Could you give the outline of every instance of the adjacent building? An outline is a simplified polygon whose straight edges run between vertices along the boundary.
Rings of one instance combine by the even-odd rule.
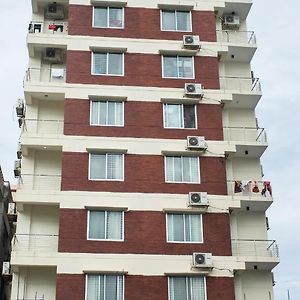
[[[251,61],[257,47],[255,34],[247,28],[247,18],[252,4],[252,0],[154,0],[150,1],[124,0],[62,0],[58,1],[32,0],[32,20],[29,25],[27,38],[29,64],[24,83],[24,100],[18,102],[17,111],[22,134],[15,169],[19,182],[16,194],[18,221],[12,255],[12,299],[59,300],[217,300],[274,300],[272,269],[279,263],[277,243],[268,239],[266,211],[273,201],[271,184],[263,175],[260,159],[268,145],[265,130],[259,127],[254,111],[262,95],[260,82],[251,70]]]

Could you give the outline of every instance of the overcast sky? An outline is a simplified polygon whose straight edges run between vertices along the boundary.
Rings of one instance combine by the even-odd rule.
[[[299,0],[255,0],[249,19],[248,28],[256,32],[259,47],[252,64],[256,76],[260,77],[263,87],[263,97],[257,108],[257,113],[261,127],[267,128],[269,147],[262,159],[265,176],[272,181],[274,193],[274,203],[267,213],[270,219],[270,225],[269,238],[277,240],[279,244],[281,263],[275,270],[275,279],[277,283],[275,287],[275,300],[282,300],[287,299],[287,289],[289,289],[292,300],[300,300],[300,257],[299,253],[300,245],[300,198],[297,192],[298,178],[300,171],[300,74],[300,45],[299,14],[300,4]],[[23,79],[27,65],[27,53],[25,42],[28,25],[30,18],[30,0],[19,0],[17,4],[12,1],[1,1],[2,13],[0,20],[2,31],[0,38],[1,47],[0,51],[1,67],[0,77],[1,83],[0,136],[0,162],[6,179],[14,183],[13,172],[13,163],[15,156],[19,131],[13,107],[19,97],[23,98]]]

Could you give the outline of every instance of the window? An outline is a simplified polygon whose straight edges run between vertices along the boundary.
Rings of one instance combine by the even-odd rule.
[[[166,78],[186,78],[193,79],[194,77],[194,57],[188,56],[163,56],[163,77]]]
[[[123,22],[124,16],[124,9],[122,8],[108,7],[94,7],[94,12],[93,25],[94,27],[107,28],[123,28],[124,26],[124,20]]]
[[[200,183],[199,161],[199,157],[177,156],[165,156],[165,167],[166,169],[165,174],[166,178],[166,182],[173,182],[196,183]]]
[[[196,106],[194,105],[178,104],[164,104],[164,127],[167,128],[182,128],[195,129],[196,127]]]
[[[123,234],[124,212],[110,211],[89,211],[88,224],[88,239],[95,240],[123,240]]]
[[[119,126],[123,126],[124,124],[124,103],[122,102],[108,101],[91,101],[91,115],[90,124],[93,125]]]
[[[202,276],[180,277],[182,276],[174,277],[169,277],[169,300],[206,300],[205,283],[205,278]]]
[[[124,176],[123,172],[124,156],[123,154],[90,154],[90,162],[89,179],[94,180],[118,180],[122,181]]]
[[[166,10],[162,10],[161,13],[161,24],[162,30],[169,31],[181,31],[190,32],[192,31],[191,20],[191,12],[189,11],[176,11],[178,10],[172,11]]]
[[[124,295],[124,277],[121,275],[87,275],[86,280],[87,280],[86,287],[86,300],[123,300],[124,298],[123,293]]]
[[[123,76],[124,70],[124,66],[123,68],[124,62],[124,54],[122,53],[95,53],[94,51],[93,55],[92,74],[95,75],[112,75]]]
[[[190,242],[201,243],[203,239],[202,236],[202,216],[199,214],[187,214],[171,213],[167,213],[167,238],[168,242]]]

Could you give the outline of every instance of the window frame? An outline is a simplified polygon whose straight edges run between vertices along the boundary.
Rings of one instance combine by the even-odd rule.
[[[190,276],[180,276],[182,275],[175,276],[177,275],[173,276],[168,276],[168,300],[172,300],[170,298],[170,278],[173,277],[185,277],[187,280],[187,278],[196,277],[201,277],[203,278],[204,290],[204,299],[207,300],[207,291],[206,276],[200,276],[202,275],[198,276],[200,275],[191,274]]]
[[[182,80],[191,79],[195,79],[195,61],[194,56],[186,55],[174,55],[162,54],[161,56],[162,74],[162,78],[165,79],[177,79]],[[181,57],[191,57],[192,59],[192,69],[193,73],[192,77],[179,77],[179,71],[178,58]],[[164,57],[176,57],[177,59],[177,77],[170,77],[164,76]]]
[[[172,103],[167,102],[163,103],[163,128],[166,129],[176,129],[193,130],[197,130],[198,128],[197,108],[197,104],[189,103]],[[186,105],[192,105],[194,106],[195,120],[195,126],[194,128],[178,127],[166,127],[166,114],[165,116],[166,110],[166,105],[180,105],[183,107]],[[181,112],[182,119],[184,124],[184,107]]]
[[[170,32],[179,32],[190,33],[193,31],[192,22],[192,10],[188,10],[172,9],[160,9],[160,29],[161,31]],[[177,18],[177,12],[189,12],[190,20],[190,30],[179,30],[177,29],[178,25]],[[163,29],[163,11],[174,12],[175,14],[175,21],[176,29],[174,30]]]
[[[91,181],[109,181],[124,182],[125,172],[124,168],[125,164],[125,157],[124,153],[120,153],[118,152],[114,153],[108,152],[89,152],[89,156],[88,173],[88,180]],[[122,157],[122,179],[95,179],[91,178],[90,174],[91,168],[91,155],[106,155],[106,158],[108,154],[109,155],[121,155]],[[107,158],[106,159],[106,178],[107,176]]]
[[[166,242],[168,243],[191,244],[202,244],[204,243],[203,226],[203,219],[202,214],[198,214],[187,212],[173,212],[171,211],[166,213]],[[187,215],[196,215],[200,217],[201,233],[201,241],[171,241],[169,240],[168,227],[168,215],[171,215],[169,214]],[[184,222],[184,229],[183,231],[185,235],[185,218],[183,218]]]
[[[126,299],[125,298],[125,276],[122,274],[115,274],[111,273],[113,274],[104,273],[98,272],[100,273],[95,273],[85,274],[85,300],[87,300],[88,294],[88,276],[91,275],[104,276],[102,275],[107,276],[107,275],[110,276],[110,275],[117,276],[122,276],[123,290],[122,300]]]
[[[109,99],[107,100],[90,100],[90,116],[89,125],[91,126],[102,127],[124,127],[124,123],[125,119],[124,117],[125,113],[124,109],[125,109],[124,101],[118,101],[113,99]],[[95,102],[106,102],[106,103],[110,102],[117,103],[115,102],[122,103],[122,123],[121,125],[103,124],[93,124],[92,121],[92,103]],[[106,116],[107,117],[108,115],[108,110]]]
[[[125,11],[124,7],[102,6],[93,5],[92,23],[92,27],[94,28],[107,29],[119,29],[121,30],[125,28]],[[122,27],[110,27],[109,24],[109,11],[111,8],[116,9],[122,9]],[[107,10],[107,25],[106,27],[98,26],[95,25],[95,9],[97,8],[106,8]]]
[[[124,237],[125,229],[124,231],[125,219],[124,221],[125,216],[124,211],[120,211],[106,210],[108,209],[101,210],[101,208],[93,210],[89,209],[87,213],[87,240],[90,241],[107,241],[120,242],[124,242]],[[89,238],[90,224],[90,212],[92,211],[101,212],[105,212],[105,219],[107,222],[107,212],[118,212],[122,213],[122,239],[106,239],[108,238],[101,239]],[[107,224],[105,221],[105,231],[106,233]]]
[[[91,62],[91,75],[96,76],[109,76],[124,77],[125,75],[125,57],[124,52],[120,52],[100,51],[91,51],[92,55]],[[109,61],[108,58],[109,54],[118,54],[122,55],[122,74],[107,74],[109,73],[102,74],[98,74],[94,72],[95,54],[107,54],[106,65],[107,72],[108,70]]]
[[[200,161],[199,156],[190,156],[179,154],[177,155],[164,155],[164,160],[165,178],[165,183],[178,184],[182,183],[185,184],[201,184],[201,174],[200,170],[201,166],[200,165]],[[180,157],[182,161],[183,156],[184,157],[193,157],[197,159],[198,173],[198,182],[194,182],[180,181],[167,181],[167,157]],[[183,167],[182,170],[183,172]],[[182,166],[182,163],[181,164]]]

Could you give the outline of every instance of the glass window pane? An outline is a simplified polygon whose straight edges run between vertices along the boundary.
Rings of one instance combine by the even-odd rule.
[[[96,154],[91,154],[90,157],[90,178],[93,179],[106,179],[106,155]]]
[[[107,154],[107,179],[123,179],[123,155],[115,154]]]
[[[177,30],[180,31],[191,31],[190,13],[191,12],[183,12],[177,11]]]
[[[168,227],[168,232],[169,241],[180,241],[178,242],[184,241],[184,225],[183,214],[168,214],[168,226],[170,225],[170,227]]]
[[[190,277],[189,279],[191,283],[192,289],[192,295],[191,300],[205,300],[205,292],[204,277]]]
[[[170,300],[191,300],[187,298],[187,292],[186,277],[170,277]]]
[[[107,74],[107,54],[105,53],[94,53],[93,56],[93,62],[94,64],[93,69],[93,73],[96,74]]]
[[[186,182],[191,182],[191,170],[190,165],[191,161],[191,157],[182,157],[183,171],[183,181]]]
[[[120,240],[123,238],[122,233],[123,233],[123,229],[122,225],[123,225],[122,219],[123,213],[121,212],[107,212],[107,239]]]
[[[195,106],[193,105],[185,105],[183,106],[184,114],[184,128],[196,128],[196,121],[195,110]]]
[[[99,102],[95,101],[92,101],[91,104],[91,124],[95,125],[99,124],[99,116],[98,112],[99,106]]]
[[[99,283],[99,276],[95,275],[88,275],[87,278],[87,300],[96,300],[100,299],[100,291],[101,287]]]
[[[118,292],[117,291],[117,276],[112,276],[106,275],[106,279],[105,294],[105,300],[115,300],[119,299],[117,297]]]
[[[107,8],[97,7],[98,8],[94,8],[94,26],[99,27],[107,27]]]
[[[105,239],[105,212],[94,211],[90,211],[89,218],[89,238],[94,239]]]
[[[183,177],[184,177],[183,181],[186,182],[199,182],[198,170],[199,170],[198,158],[196,157],[183,157]]]
[[[193,78],[194,74],[193,73],[193,61],[192,57],[178,57],[178,62],[179,78]]]
[[[115,109],[116,103],[114,102],[108,101],[108,114],[107,114],[108,116],[107,125],[115,125],[116,121],[116,117],[115,113],[116,113]]]
[[[202,242],[202,219],[201,215],[200,215],[194,214],[196,215],[189,215],[191,232],[191,237],[190,241],[198,242]]]
[[[175,11],[162,11],[162,29],[165,30],[176,30],[176,24],[175,15]]]
[[[166,157],[165,161],[166,163],[166,167],[165,165],[166,171],[166,181],[174,181],[174,167],[173,163],[174,159],[173,157]]]
[[[107,123],[107,102],[102,101],[97,103],[99,103],[99,125],[106,125]]]
[[[124,107],[122,102],[117,102],[115,103],[116,109],[115,107],[116,111],[116,118],[115,125],[123,126],[121,125],[123,125],[123,107]]]
[[[166,77],[176,78],[178,77],[177,66],[177,57],[168,56],[164,56],[163,59],[163,76]]]
[[[121,8],[109,8],[109,27],[113,27],[118,28],[123,27],[123,9]]]
[[[181,182],[183,181],[182,172],[182,161],[181,157],[174,157],[174,181],[177,182]]]
[[[182,111],[182,105],[178,104],[164,104],[165,110],[165,128],[183,128]]]
[[[109,53],[109,59],[108,70],[108,74],[117,75],[122,75],[123,73],[123,54]]]

